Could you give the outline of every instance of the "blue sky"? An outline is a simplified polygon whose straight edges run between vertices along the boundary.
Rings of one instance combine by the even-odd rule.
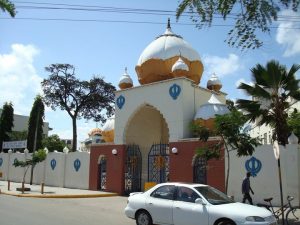
[[[135,86],[139,85],[135,71],[135,66],[142,51],[159,35],[165,32],[167,19],[170,16],[172,31],[180,35],[196,49],[201,56],[204,66],[204,71],[200,86],[206,86],[207,79],[215,72],[223,84],[222,90],[228,94],[228,98],[234,100],[245,96],[236,87],[239,82],[251,82],[250,75],[250,69],[258,63],[263,64],[272,59],[277,60],[289,67],[294,63],[300,63],[300,13],[294,14],[290,11],[284,11],[281,20],[274,24],[270,34],[263,35],[264,45],[261,49],[242,52],[237,49],[228,47],[224,41],[233,21],[216,20],[213,27],[200,30],[193,25],[186,25],[191,23],[188,17],[182,17],[177,23],[174,15],[158,15],[130,13],[122,13],[85,10],[41,9],[33,9],[27,6],[50,6],[43,3],[62,4],[58,1],[31,0],[36,4],[20,1],[14,1],[18,12],[15,19],[10,18],[8,14],[0,13],[0,25],[1,29],[0,42],[0,106],[6,101],[13,101],[15,113],[23,115],[29,115],[35,95],[41,92],[40,82],[49,75],[44,68],[53,63],[68,63],[76,66],[76,76],[83,80],[88,80],[94,75],[104,76],[105,80],[117,86],[119,78],[124,72],[126,66]],[[95,6],[124,8],[147,9],[154,9],[174,11],[179,3],[175,0],[163,1],[154,0],[150,1],[141,1],[133,0],[123,1],[119,0],[113,1],[104,0],[100,1],[78,1],[65,0],[64,4],[89,6],[89,9],[95,9]],[[54,130],[49,134],[57,134],[62,138],[72,138],[72,127],[70,118],[64,111],[47,109],[45,119]],[[86,138],[89,130],[97,126],[101,128],[101,124],[90,121],[80,120],[78,124],[78,138],[80,142]],[[67,6],[57,5],[52,5],[53,8],[61,8]]]

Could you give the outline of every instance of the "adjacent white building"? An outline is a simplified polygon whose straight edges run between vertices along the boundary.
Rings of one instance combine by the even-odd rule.
[[[29,116],[20,115],[16,114],[14,114],[14,127],[12,129],[13,131],[17,131],[21,132],[22,131],[26,131],[28,130],[28,126]],[[48,134],[50,130],[52,130],[53,129],[49,127],[49,123],[48,122],[44,122],[43,129],[43,135],[44,137],[48,137]],[[0,116],[2,112],[2,109],[0,109]]]
[[[267,125],[258,126],[256,121],[256,123],[251,124],[251,128],[249,132],[250,136],[254,138],[258,138],[261,140],[262,144],[272,144],[272,139],[273,129],[271,126]],[[290,109],[289,112],[292,113],[294,109],[297,109],[299,113],[300,111],[300,102],[298,101],[299,102],[295,102]]]

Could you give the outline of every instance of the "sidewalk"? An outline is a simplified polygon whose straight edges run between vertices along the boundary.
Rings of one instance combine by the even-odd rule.
[[[8,182],[6,181],[0,181],[0,186],[1,194],[10,195],[19,197],[23,197],[46,198],[88,198],[103,197],[118,196],[118,194],[116,193],[99,191],[95,191],[78,189],[64,188],[60,187],[44,186],[44,192],[45,193],[41,194],[41,185],[35,185],[25,184],[25,188],[30,188],[30,191],[25,191],[23,195],[21,191],[17,191],[16,189],[22,187],[22,183],[10,182],[10,190],[8,190]]]

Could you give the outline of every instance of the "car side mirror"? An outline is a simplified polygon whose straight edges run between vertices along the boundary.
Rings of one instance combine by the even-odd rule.
[[[202,198],[197,198],[195,201],[196,204],[199,204],[206,205],[206,204],[203,200]]]

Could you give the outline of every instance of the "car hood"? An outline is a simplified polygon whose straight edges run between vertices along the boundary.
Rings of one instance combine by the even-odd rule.
[[[133,192],[128,195],[131,196],[139,194],[143,194],[145,192]]]
[[[257,216],[265,218],[273,215],[272,214],[271,212],[264,208],[242,203],[228,203],[230,204],[215,205],[211,205],[209,211],[214,214],[218,214],[220,216],[224,216],[233,215],[234,212],[235,218],[240,220],[240,219],[244,220],[246,217],[251,216]]]

